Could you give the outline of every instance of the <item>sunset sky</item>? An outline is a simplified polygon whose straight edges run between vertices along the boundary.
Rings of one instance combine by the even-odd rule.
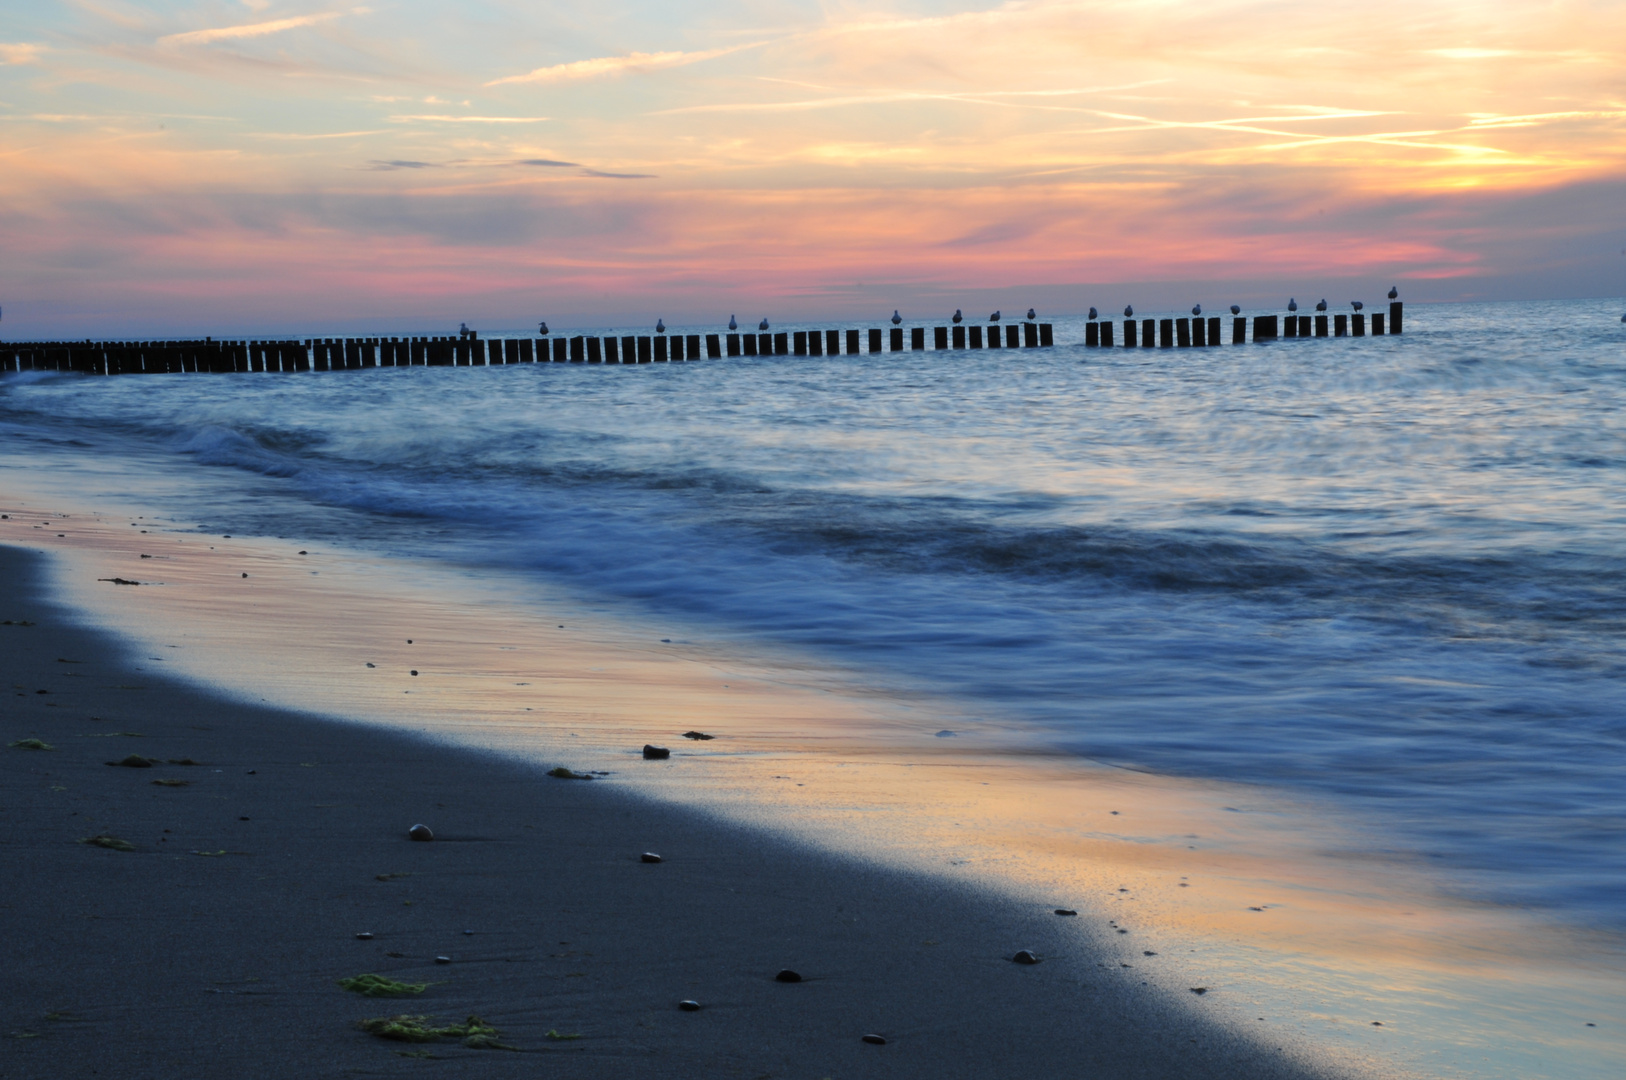
[[[562,326],[648,317],[700,321],[750,314],[855,316],[1036,299],[1056,313],[1099,304],[1274,302],[1277,295],[1402,288],[1411,300],[1621,295],[1626,289],[1626,2],[1386,1],[1347,5],[1258,2],[834,2],[590,3],[263,0],[0,2],[0,335],[434,329],[454,320],[515,329],[544,316]]]

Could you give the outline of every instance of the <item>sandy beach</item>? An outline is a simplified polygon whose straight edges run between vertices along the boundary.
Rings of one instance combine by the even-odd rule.
[[[228,701],[132,668],[119,640],[73,623],[40,589],[38,555],[3,548],[3,647],[11,703],[3,716],[4,912],[11,942],[0,1076],[321,1076],[395,1074],[426,1067],[492,1074],[801,1077],[852,1076],[1309,1076],[1329,1073],[1204,1019],[1200,994],[1185,1003],[1143,988],[1114,949],[1081,947],[1080,919],[998,902],[931,880],[846,860],[638,796],[629,786],[562,780],[519,764],[418,738]],[[454,1037],[417,1045],[372,1036],[358,1022],[400,1014],[432,1015],[441,1026],[480,1016],[509,1050],[468,1047]],[[340,988],[338,981],[367,972],[429,987],[407,998],[367,998]],[[433,843],[412,843],[406,830],[419,821],[435,830]],[[127,842],[128,851],[82,843],[102,835]],[[107,765],[133,754],[158,763],[147,768]],[[1011,961],[1021,949],[1043,958],[1036,966]],[[799,984],[775,981],[782,968],[802,974]],[[9,745],[35,738],[52,750]]]

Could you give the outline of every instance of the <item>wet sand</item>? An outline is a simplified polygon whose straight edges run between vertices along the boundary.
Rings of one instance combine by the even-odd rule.
[[[1301,1057],[1232,1032],[1205,1017],[1203,996],[1182,1000],[1138,984],[1113,944],[1046,908],[1007,903],[921,875],[864,864],[636,794],[635,785],[552,779],[539,768],[410,735],[236,702],[136,669],[117,638],[75,624],[41,592],[39,555],[0,547],[0,643],[9,689],[0,742],[39,738],[55,750],[0,750],[0,836],[9,963],[0,1027],[0,1077],[348,1076],[437,1070],[437,1075],[848,1077],[1276,1077],[1333,1075]],[[386,1041],[358,1029],[357,1021],[403,1013],[428,1014],[447,1024],[480,1015],[514,1051]],[[431,986],[411,999],[369,999],[340,989],[337,980],[367,972]],[[148,769],[105,765],[131,753],[164,762]],[[436,831],[433,843],[412,843],[405,830],[420,821]],[[98,834],[121,838],[132,852],[79,843]],[[1030,967],[1010,960],[1024,948],[1044,958]],[[784,967],[805,976],[797,985],[774,981]]]

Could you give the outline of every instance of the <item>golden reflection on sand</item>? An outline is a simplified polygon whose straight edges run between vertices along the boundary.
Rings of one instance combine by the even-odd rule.
[[[1514,912],[1445,896],[1425,869],[1382,854],[1383,842],[1330,819],[1325,810],[1246,786],[1141,774],[1042,751],[1033,735],[968,719],[954,702],[866,688],[857,676],[784,653],[636,625],[562,593],[522,592],[441,567],[284,541],[205,536],[146,519],[42,515],[7,499],[0,540],[54,552],[64,598],[137,643],[136,665],[214,684],[224,691],[353,720],[413,728],[439,738],[590,772],[654,797],[700,807],[858,855],[883,859],[1050,907],[1077,908],[1080,928],[1122,946],[1125,964],[1141,978],[1180,989],[1195,979],[1235,992],[1214,1005],[1242,1021],[1293,998],[1298,1019],[1347,1028],[1346,1051],[1362,1058],[1403,1046],[1409,1024],[1421,1043],[1442,1038],[1419,1027],[1457,1025],[1447,1039],[1486,1049],[1532,1015],[1528,1002],[1538,988],[1553,1009],[1622,1002],[1615,947]],[[671,761],[642,760],[645,741],[671,747]],[[707,742],[682,738],[691,729],[716,736]]]

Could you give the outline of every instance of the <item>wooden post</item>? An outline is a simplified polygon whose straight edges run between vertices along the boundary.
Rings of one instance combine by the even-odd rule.
[[[1159,348],[1169,348],[1174,346],[1174,319],[1161,319],[1159,323]]]
[[[1034,323],[1026,322],[1022,324],[1022,336],[1024,348],[1037,348],[1039,343],[1038,332],[1038,326]]]
[[[549,346],[547,340],[537,340],[534,347],[537,351],[533,354],[533,339],[525,338],[513,342],[513,347],[509,354],[512,363],[533,363],[537,358],[545,362],[548,358],[548,352]]]
[[[1054,347],[1053,325],[1048,323],[1041,323],[1039,326],[1039,342],[1042,347]]]
[[[1156,347],[1156,321],[1151,319],[1143,319],[1141,326],[1141,346],[1145,348]]]
[[[703,355],[701,349],[701,336],[697,334],[686,335],[686,359],[692,361],[701,359]]]
[[[721,336],[717,334],[709,334],[705,336],[706,352],[707,359],[717,359],[722,357],[722,347]]]
[[[1285,319],[1283,336],[1286,338],[1297,338],[1298,325],[1296,316],[1290,314]]]
[[[1124,322],[1124,346],[1127,348],[1133,348],[1138,346],[1137,332],[1137,323],[1132,319],[1126,319]]]
[[[1111,321],[1104,321],[1099,324],[1101,336],[1100,343],[1102,348],[1109,348],[1113,347],[1114,325]]]
[[[745,334],[743,341],[743,355],[748,356],[754,356],[758,355],[759,347],[759,336],[756,334]]]
[[[1013,349],[1020,347],[1020,327],[1016,324],[1012,323],[1007,325],[1005,331],[1006,347]]]
[[[561,337],[551,339],[551,362],[558,363],[568,363],[568,340]],[[539,359],[546,357],[548,353],[544,352],[539,355]],[[546,342],[543,342],[544,348],[546,348]]]
[[[592,364],[599,364],[603,362],[603,356],[601,339],[596,336],[583,338],[586,351],[586,362]]]
[[[1193,343],[1190,319],[1182,317],[1175,320],[1176,344],[1180,347],[1191,347]]]
[[[807,334],[805,331],[794,332],[794,350],[793,354],[797,356],[804,356],[808,355]]]
[[[622,362],[618,338],[612,336],[603,338],[602,350],[603,354],[603,361],[607,364],[618,364]]]
[[[1372,316],[1372,334],[1375,336],[1383,336],[1385,332],[1385,315],[1381,312],[1374,312]]]
[[[651,338],[647,336],[638,336],[636,342],[636,350],[637,362],[641,364],[653,362],[653,350]]]
[[[1328,316],[1325,314],[1319,314],[1315,316],[1315,336],[1319,338],[1324,338],[1329,336]]]
[[[1213,316],[1208,319],[1207,342],[1209,346],[1218,346],[1222,344],[1221,339],[1221,321],[1219,316]]]
[[[1298,328],[1298,336],[1302,338],[1308,338],[1312,336],[1311,323],[1311,317],[1307,315],[1297,316]]]
[[[684,361],[685,352],[685,338],[681,335],[673,335],[669,337],[668,354],[668,359],[672,362]]]
[[[737,357],[742,355],[740,339],[740,335],[736,333],[729,333],[726,338],[727,348],[727,355],[730,357]],[[754,335],[747,335],[747,337],[754,337]]]
[[[662,335],[653,338],[654,356],[654,362],[670,362],[670,339]]]
[[[1254,317],[1253,332],[1253,339],[1255,343],[1274,340],[1278,337],[1278,319],[1276,315],[1262,315]]]
[[[924,351],[925,347],[925,329],[922,327],[915,327],[910,329],[910,347],[912,351]]]
[[[968,346],[972,349],[981,349],[983,346],[983,329],[981,325],[971,325],[968,330]]]
[[[825,332],[826,344],[826,353],[833,356],[841,354],[841,332],[837,330],[829,330]]]
[[[962,350],[966,348],[966,328],[962,325],[957,325],[952,328],[953,349]]]
[[[1397,300],[1391,302],[1389,306],[1388,331],[1389,335],[1397,335],[1402,333],[1403,325],[1403,303]]]
[[[1352,327],[1352,336],[1358,337],[1362,337],[1366,336],[1366,318],[1363,312],[1357,312],[1352,315],[1351,321]]]
[[[903,351],[903,331],[901,327],[893,327],[890,332],[890,351],[895,353]]]
[[[948,347],[948,327],[933,327],[933,346],[936,351],[946,351]],[[960,327],[954,327],[957,331],[961,329]]]
[[[782,356],[787,355],[789,334],[781,332],[773,335],[774,355]]]
[[[1334,315],[1334,337],[1344,337],[1348,336],[1348,318],[1346,314],[1341,313]]]
[[[1086,347],[1094,348],[1100,346],[1100,324],[1093,322],[1089,322],[1086,326],[1086,338],[1085,343]]]
[[[585,350],[585,339],[579,335],[569,339],[569,363],[584,363],[586,359]]]
[[[845,350],[847,355],[857,355],[862,351],[860,346],[861,340],[860,330],[855,329],[850,329],[846,331],[846,348]]]
[[[1192,346],[1197,347],[1205,347],[1207,343],[1206,328],[1206,322],[1200,317],[1194,317],[1191,322]]]
[[[868,332],[868,352],[874,354],[882,352],[882,341],[883,339],[882,330],[877,328],[871,328]]]
[[[808,356],[823,356],[823,336],[822,332],[814,330],[808,332]]]

